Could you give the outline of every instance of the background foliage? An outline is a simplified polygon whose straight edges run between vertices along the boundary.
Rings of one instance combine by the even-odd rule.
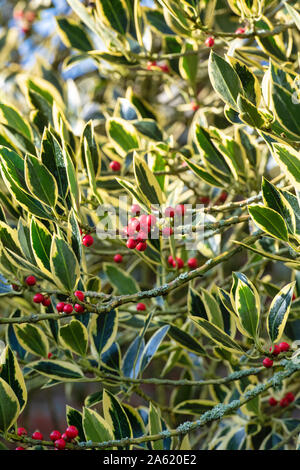
[[[0,71],[0,115],[0,237],[1,305],[0,328],[1,347],[0,398],[0,429],[4,450],[10,441],[21,441],[26,448],[54,448],[48,438],[41,442],[16,434],[17,425],[46,426],[32,419],[40,403],[49,403],[54,425],[62,425],[55,415],[57,406],[64,406],[67,423],[77,427],[80,435],[66,448],[219,449],[299,449],[299,364],[297,358],[300,336],[300,285],[299,268],[300,212],[299,208],[300,158],[299,2],[247,0],[157,0],[99,0],[95,2],[34,0],[27,2],[1,2]],[[147,215],[155,203],[164,207],[191,204],[194,231],[204,231],[204,236],[191,250],[186,243],[189,235],[148,240],[145,252],[129,250],[120,234],[114,239],[99,239],[94,232],[101,222],[100,209],[112,204],[119,215],[136,201]],[[78,303],[79,313],[57,313],[57,302]],[[49,295],[49,306],[33,303],[33,294]],[[283,341],[291,346],[275,357],[272,347]],[[88,248],[82,245],[82,234],[94,234],[94,244]],[[168,256],[182,259],[184,266],[170,266]],[[269,371],[261,365],[265,356],[275,362]],[[129,206],[119,207],[119,195],[128,195]],[[35,275],[37,283],[30,287],[24,282],[27,275]],[[109,165],[112,161],[121,163],[121,170],[115,173]],[[269,405],[270,396],[281,402],[276,409]],[[73,295],[76,289],[85,293],[83,302]],[[116,253],[123,255],[122,265],[112,261]],[[281,404],[287,392],[294,396],[290,403]],[[161,213],[158,223],[160,230],[167,219]],[[139,302],[145,302],[146,310],[136,311]],[[207,38],[214,38],[214,46],[207,48]],[[187,262],[196,257],[197,265],[188,266]]]

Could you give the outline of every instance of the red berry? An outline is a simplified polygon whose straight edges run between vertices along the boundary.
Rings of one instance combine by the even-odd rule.
[[[172,227],[164,227],[162,230],[162,236],[166,238],[170,237],[173,233],[173,231]]]
[[[142,242],[148,239],[148,235],[145,231],[141,231],[137,234],[136,239],[137,242]]]
[[[275,344],[272,348],[272,345],[269,349],[270,353],[274,356],[275,356],[279,355],[281,351],[278,345]]]
[[[168,65],[166,64],[162,64],[164,65],[159,65],[159,67],[162,72],[169,73],[170,71],[170,69]]]
[[[279,403],[282,408],[284,408],[288,406],[289,405],[289,401],[285,398],[283,398],[279,401],[281,402]]]
[[[292,392],[288,392],[285,396],[284,398],[290,403],[292,403],[295,399],[295,397],[293,393]]]
[[[292,301],[296,300],[296,295],[294,292],[292,296]]]
[[[83,313],[85,309],[84,306],[81,305],[76,303],[74,306],[74,310],[78,313]]]
[[[173,266],[173,262],[174,260],[172,256],[173,255],[169,255],[168,260],[168,264],[172,266]]]
[[[25,450],[25,448],[21,446],[18,446],[18,448],[17,446],[15,450],[19,450],[17,451],[21,450]]]
[[[207,205],[210,203],[210,198],[205,196],[203,196],[199,198],[199,202],[202,204]]]
[[[137,204],[133,204],[131,207],[131,213],[134,215],[140,215],[141,209],[141,207]]]
[[[121,168],[121,164],[117,161],[112,161],[111,163],[110,161],[109,167],[110,167],[112,171],[116,172],[120,170]]]
[[[57,440],[54,443],[55,447],[60,450],[64,450],[66,445],[66,441],[63,439],[61,438]]]
[[[32,11],[28,11],[24,13],[26,14],[24,15],[27,21],[32,22],[34,21],[36,16],[34,12]]]
[[[89,247],[94,244],[94,240],[93,236],[92,236],[88,234],[86,235],[82,238],[82,242],[84,246]]]
[[[116,254],[114,257],[114,262],[117,263],[122,263],[123,259],[122,255],[120,254]]]
[[[61,437],[61,433],[57,430],[55,430],[51,432],[50,437],[50,438],[53,442],[59,440]]]
[[[53,355],[50,351],[47,356],[48,360],[49,358],[50,360]]]
[[[66,441],[69,441],[69,438],[66,433],[63,433],[61,437],[63,439]]]
[[[196,258],[191,258],[189,259],[188,259],[187,263],[189,268],[194,269],[196,269],[198,266],[198,262]]]
[[[234,32],[237,34],[244,34],[245,32],[245,28],[241,27],[240,27]]]
[[[175,207],[175,214],[178,216],[183,216],[185,212],[185,206],[184,204],[180,204]]]
[[[64,312],[68,314],[72,313],[73,311],[73,306],[70,304],[65,304],[64,308],[63,309]]]
[[[136,247],[137,250],[141,252],[145,251],[147,247],[147,243],[145,242],[139,242]]]
[[[184,266],[184,261],[180,258],[176,257],[176,260],[173,260],[173,264],[172,262],[174,268],[182,269]]]
[[[222,191],[222,192],[219,197],[218,202],[223,203],[225,202],[228,196],[228,193],[226,191]]]
[[[174,208],[171,207],[167,207],[165,210],[165,217],[168,217],[173,218],[175,214],[175,212]]]
[[[135,239],[131,238],[129,238],[126,244],[126,246],[130,249],[135,249],[137,245],[137,241]]]
[[[32,439],[37,440],[43,440],[43,434],[38,431],[35,431],[32,435]]]
[[[42,303],[44,300],[44,296],[40,293],[38,293],[34,295],[33,300],[34,303]]]
[[[78,430],[75,426],[71,425],[69,426],[68,426],[65,432],[65,433],[69,439],[73,439],[77,437],[78,435]]]
[[[13,14],[13,18],[16,19],[21,19],[24,15],[23,11],[21,10],[15,10]]]
[[[148,215],[144,214],[142,215],[141,215],[139,219],[140,223],[140,227],[143,228],[141,229],[147,232],[150,232],[151,230],[155,225],[157,220],[155,216],[152,214]]]
[[[140,221],[138,219],[134,218],[132,218],[129,223],[128,226],[128,231],[129,235],[133,235],[135,233],[133,232],[138,232],[140,229]]]
[[[197,111],[199,109],[199,105],[193,101],[190,103],[191,107],[191,108],[193,111]]]
[[[18,292],[19,290],[20,292],[20,287],[16,284],[11,284],[11,286],[13,290]]]
[[[20,426],[17,430],[18,437],[19,436],[26,436],[27,434],[27,430],[25,428],[21,427]]]
[[[139,311],[145,311],[146,309],[146,305],[143,303],[138,303],[136,306],[136,310]]]
[[[266,368],[271,368],[273,365],[273,360],[269,359],[271,358],[266,357],[263,361],[263,366]]]
[[[46,307],[50,306],[51,304],[51,299],[48,297],[44,297],[44,300],[43,298],[42,304]]]
[[[273,397],[270,397],[269,400],[269,405],[273,407],[277,405],[278,401]]]
[[[85,296],[83,292],[79,290],[76,290],[74,293],[74,294],[78,299],[79,301],[83,302],[85,298]]]
[[[157,66],[157,62],[155,61],[150,61],[152,62],[148,62],[147,65],[147,70],[151,70],[153,67]]]
[[[289,344],[285,342],[281,342],[279,345],[279,348],[281,352],[285,352],[289,351],[290,347],[290,345]]]
[[[29,276],[25,279],[25,283],[29,286],[34,286],[36,284],[36,280],[35,276],[31,275]]]
[[[208,37],[205,41],[205,45],[208,47],[213,47],[215,42],[213,37]]]
[[[64,302],[59,302],[56,306],[57,311],[59,312],[63,312],[65,304]]]

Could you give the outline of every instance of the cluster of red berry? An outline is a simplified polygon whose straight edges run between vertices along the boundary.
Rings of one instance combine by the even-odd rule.
[[[279,402],[279,405],[283,408],[287,407],[288,406],[293,402],[294,402],[295,398],[294,394],[292,392],[288,392]],[[278,403],[278,402],[274,397],[270,397],[269,400],[269,405],[273,407],[275,407]]]
[[[41,303],[43,306],[47,307],[51,305],[51,300],[48,296],[44,296],[44,295],[40,293],[36,293],[33,297],[33,302],[36,303]],[[31,275],[27,276],[29,277],[26,277],[25,282],[29,287],[36,285],[37,280],[36,280],[35,276]]]
[[[36,17],[36,14],[32,11],[15,10],[13,16],[14,18],[18,23],[22,32],[25,34],[27,34],[31,31],[32,25]]]
[[[70,442],[78,436],[78,430],[75,426],[71,425],[66,428],[65,433],[61,434],[59,431],[55,430],[50,433],[50,440],[53,442],[55,449],[64,450],[66,445],[66,442]],[[39,441],[43,441],[43,435],[40,431],[36,431],[31,435],[32,439]],[[18,436],[22,437],[23,436],[27,436],[27,431],[24,427],[19,427],[17,431]],[[15,449],[18,450],[25,450],[25,447],[20,446]]]
[[[57,303],[56,308],[59,313],[65,313],[70,314],[73,312],[73,308],[72,304],[68,303],[61,302]],[[83,292],[77,289],[74,293],[75,297],[77,297],[79,301],[83,302],[85,300],[85,296]],[[78,313],[83,313],[85,309],[84,308],[81,304],[75,303],[74,306],[74,310]]]
[[[269,349],[270,353],[275,357],[279,355],[280,353],[289,351],[290,347],[290,345],[289,344],[285,342],[282,342],[278,345],[275,344],[275,345]],[[271,368],[273,365],[273,360],[268,357],[265,357],[263,361],[263,366],[267,368]]]

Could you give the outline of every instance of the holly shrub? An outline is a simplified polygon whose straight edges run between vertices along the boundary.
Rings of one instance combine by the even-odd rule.
[[[97,0],[35,1],[2,4],[0,131],[0,242],[1,299],[0,420],[1,448],[66,450],[115,449],[130,450],[299,449],[300,415],[299,373],[300,309],[300,155],[299,1],[259,0]],[[65,413],[60,430],[33,427],[32,418],[52,396],[52,411],[63,395]]]

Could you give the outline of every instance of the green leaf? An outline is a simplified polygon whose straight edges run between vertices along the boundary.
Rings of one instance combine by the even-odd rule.
[[[295,215],[292,208],[288,202],[283,196],[279,190],[272,184],[263,177],[262,188],[263,200],[266,205],[280,214],[284,220],[290,233],[295,233],[296,228],[296,224]]]
[[[151,401],[149,409],[149,434],[154,435],[159,433],[162,432],[162,428],[160,412],[156,408]],[[154,450],[163,450],[163,443],[162,439],[157,441],[153,441],[152,446]]]
[[[157,180],[152,172],[149,168],[146,162],[135,154],[134,157],[134,170],[137,186],[141,193],[146,197],[150,204],[159,205],[160,207],[163,203],[163,195],[161,189]]]
[[[274,82],[272,84],[272,98],[275,114],[279,122],[283,128],[290,132],[294,135],[299,138],[300,134],[300,107],[298,103],[294,103],[293,93]]]
[[[183,79],[189,82],[193,88],[196,86],[197,73],[198,65],[198,56],[199,55],[196,54],[192,55],[184,55],[179,59],[179,67],[180,73]],[[193,50],[193,46],[191,44],[187,43],[186,44],[182,51],[183,54],[187,51],[191,51]]]
[[[64,199],[66,196],[68,189],[68,184],[67,173],[63,156],[63,152],[59,143],[55,136],[47,129],[45,129],[42,140],[41,155],[41,159],[43,163],[54,177],[57,183],[58,187],[58,192],[60,196]]]
[[[107,351],[111,346],[115,340],[117,334],[118,326],[118,315],[116,310],[111,310],[110,312],[99,314],[101,315],[93,315],[89,325],[91,336],[92,336],[93,344],[98,354],[100,355]]]
[[[68,426],[72,425],[75,426],[78,430],[78,437],[81,443],[82,442],[86,440],[83,428],[83,424],[82,423],[83,417],[81,412],[76,409],[71,407],[68,404],[66,407],[66,419]]]
[[[208,184],[212,186],[217,187],[223,188],[224,187],[224,183],[218,180],[209,172],[207,170],[186,158],[184,158],[184,159],[188,166],[193,172],[196,175],[201,179],[205,181]]]
[[[17,231],[16,229],[13,229],[3,221],[0,221],[0,239],[3,246],[4,247],[12,251],[17,254],[21,255],[22,253],[18,238]]]
[[[127,121],[123,120],[119,118],[111,118],[106,121],[106,127],[107,133],[116,150],[121,156],[125,156],[131,150],[139,148],[139,143],[137,135],[134,126]]]
[[[152,27],[157,31],[162,34],[170,36],[170,35],[174,35],[174,31],[168,26],[166,22],[163,14],[158,10],[143,8],[147,21],[150,25]]]
[[[103,263],[103,269],[110,282],[117,290],[120,295],[133,294],[139,291],[139,287],[133,277],[124,271],[120,268],[112,264],[108,263]]]
[[[0,431],[5,432],[15,423],[20,413],[20,409],[19,402],[14,392],[8,383],[1,378],[0,379]]]
[[[79,209],[80,205],[80,194],[79,190],[77,177],[75,169],[72,161],[68,151],[65,145],[63,145],[63,154],[64,164],[66,169],[69,186],[70,192],[71,197],[74,203],[74,209]]]
[[[237,104],[238,108],[240,112],[240,116],[241,120],[242,120],[251,126],[257,128],[261,128],[264,124],[265,122],[261,114],[257,109],[256,106],[251,103],[251,102],[241,95],[238,95]]]
[[[78,262],[76,257],[74,253],[70,247],[65,240],[54,235],[52,240],[51,251],[51,261],[50,259],[51,271],[55,282],[63,291],[72,292],[78,281],[80,274],[80,270]]]
[[[25,324],[15,324],[14,329],[16,336],[21,346],[27,351],[35,355],[43,357],[47,357],[49,349],[48,339],[46,335],[41,328],[34,325],[23,323]]]
[[[124,438],[128,438],[132,437],[132,430],[126,413],[119,401],[114,397],[114,395],[106,390],[104,390],[103,395],[103,409],[105,421],[112,430],[114,438],[118,440]]]
[[[73,250],[79,263],[81,263],[82,255],[82,237],[78,223],[73,209],[71,209],[68,219],[68,239],[69,243]]]
[[[88,343],[88,333],[86,328],[79,320],[73,319],[69,324],[65,325],[60,328],[59,333],[61,340],[65,347],[71,349],[71,351],[80,356],[85,356],[87,351]]]
[[[0,370],[1,368],[0,376],[3,380],[9,384],[14,392],[19,402],[20,412],[24,409],[27,401],[27,391],[24,379],[22,372],[15,355],[11,349],[10,346],[6,346],[2,353],[0,357]]]
[[[132,121],[133,126],[134,126],[139,133],[148,138],[155,141],[162,141],[163,139],[163,135],[161,130],[156,122],[152,119],[145,119],[141,120],[136,120]]]
[[[237,98],[239,93],[242,93],[242,86],[239,78],[237,74],[231,65],[222,58],[212,51],[210,55],[208,68],[209,76],[212,85],[217,94],[231,107],[236,110],[238,110],[237,105]]]
[[[150,339],[146,345],[143,351],[143,353],[141,359],[141,365],[140,370],[143,371],[148,365],[152,359],[164,338],[167,333],[169,329],[169,325],[165,325],[157,331],[156,332]]]
[[[125,0],[98,0],[97,5],[97,11],[99,14],[102,21],[109,26],[124,36],[126,34],[128,27],[129,20],[127,12],[127,6]]]
[[[219,328],[203,318],[199,317],[191,316],[190,318],[194,321],[197,326],[203,334],[211,339],[220,346],[226,350],[241,354],[243,352],[239,345],[228,335]]]
[[[255,339],[257,338],[259,322],[260,312],[260,308],[259,297],[254,286],[249,281],[246,283],[239,279],[237,285],[235,293],[235,308],[240,320],[240,324],[242,327],[244,335],[245,334],[251,338]]]
[[[288,234],[287,227],[283,218],[277,212],[270,208],[259,205],[252,205],[247,208],[251,217],[256,225],[261,229],[270,235],[274,237],[284,241],[288,241]]]
[[[30,232],[31,244],[34,255],[38,266],[41,270],[45,269],[50,272],[51,271],[50,264],[50,254],[52,238],[50,233],[44,225],[38,220],[32,217],[30,228]]]
[[[287,145],[279,143],[273,143],[273,155],[283,172],[288,174],[288,176],[292,183],[300,190],[300,158],[299,153],[291,147]]]
[[[174,413],[193,415],[199,416],[204,413],[208,411],[218,404],[214,401],[210,400],[192,399],[194,400],[187,400],[177,404],[173,410]]]
[[[72,364],[69,362],[58,360],[54,360],[42,360],[28,364],[29,367],[43,375],[55,380],[63,382],[76,381],[81,378],[83,378],[83,374],[80,368],[76,364]]]
[[[30,141],[32,140],[32,133],[31,129],[29,125],[25,120],[13,106],[0,103],[0,122],[20,132],[24,137]]]
[[[227,56],[228,60],[239,77],[243,88],[245,98],[250,101],[253,105],[259,106],[261,98],[261,93],[260,86],[259,82],[257,78],[244,63],[232,56]]]
[[[94,48],[87,34],[83,28],[79,24],[72,20],[68,18],[62,17],[56,18],[58,26],[58,31],[64,43],[67,47],[71,47],[78,50],[88,52]]]
[[[291,16],[294,21],[296,26],[297,26],[298,30],[300,30],[300,15],[298,11],[293,7],[287,3],[284,4],[286,5],[284,5],[288,12]]]
[[[231,171],[222,154],[218,150],[215,146],[210,134],[206,129],[197,124],[195,127],[195,141],[205,162],[207,162],[211,169],[213,173],[213,178],[218,178],[219,175],[223,184],[226,180],[223,175],[230,175]]]
[[[27,185],[33,195],[39,199],[44,203],[51,207],[55,207],[57,199],[57,193],[58,193],[56,181],[52,175],[44,165],[35,157],[31,155],[26,155],[25,160],[25,177]]]
[[[281,289],[279,293],[275,296],[270,306],[267,318],[267,328],[269,336],[273,344],[280,340],[284,330],[288,317],[291,305],[294,287],[295,287],[295,282],[292,282]]]
[[[105,442],[113,440],[113,435],[112,430],[110,426],[107,421],[103,418],[95,411],[84,406],[83,411],[83,425],[86,441],[99,442]]]
[[[178,344],[184,348],[186,351],[186,349],[198,355],[206,355],[206,352],[199,342],[191,335],[182,329],[175,326],[176,325],[170,324],[170,327],[167,334],[170,337]]]

